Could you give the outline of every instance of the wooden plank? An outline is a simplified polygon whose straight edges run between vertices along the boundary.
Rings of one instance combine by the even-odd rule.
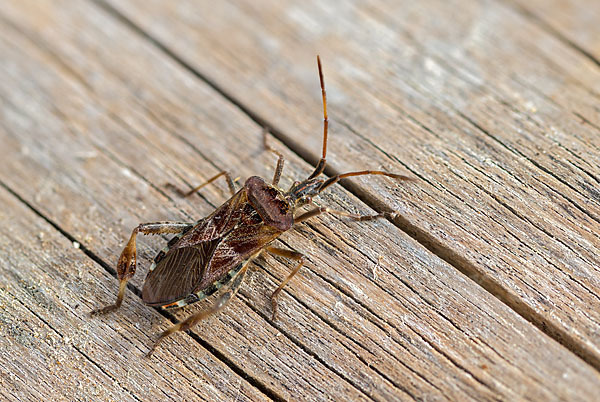
[[[140,357],[144,345],[151,341],[152,331],[135,317],[160,317],[157,313],[138,304],[129,309],[131,314],[117,317],[108,324],[88,318],[90,308],[98,297],[110,297],[105,288],[113,284],[108,278],[99,279],[95,273],[100,267],[62,234],[0,185],[0,242],[3,263],[0,272],[0,394],[2,400],[131,400],[200,399],[260,400],[266,397],[195,342],[183,347],[174,345],[168,350],[173,354],[164,356],[158,361],[151,361]]]
[[[424,399],[592,398],[600,380],[597,373],[490,295],[387,222],[355,225],[333,217],[322,217],[284,237],[283,243],[307,253],[307,269],[287,287],[281,301],[280,321],[271,324],[268,294],[289,273],[289,264],[268,259],[257,264],[269,270],[256,270],[225,313],[210,319],[193,331],[194,336],[176,335],[159,349],[155,361],[139,358],[151,344],[151,336],[170,325],[129,292],[123,310],[110,317],[91,321],[89,357],[108,372],[125,373],[129,363],[149,365],[144,374],[161,368],[180,370],[193,385],[196,365],[230,366],[240,377],[249,400],[256,386],[263,394],[275,399]],[[250,174],[272,175],[274,156],[261,151],[260,128],[236,107],[109,14],[85,2],[24,2],[3,8],[0,44],[4,58],[0,66],[6,79],[0,82],[0,98],[5,106],[0,134],[9,152],[0,163],[1,181],[77,240],[103,264],[113,263],[132,227],[142,220],[192,220],[207,213],[227,194],[223,187],[209,188],[193,200],[179,199],[163,185],[168,182],[181,186],[200,182],[225,166],[247,178]],[[80,286],[83,315],[100,303],[113,301],[116,281],[96,266]],[[339,209],[367,213],[369,208],[338,187],[322,200]],[[290,159],[285,176],[304,177],[311,168],[278,142],[274,142]],[[161,242],[146,239],[140,246],[140,266],[146,266]],[[227,393],[227,376],[217,372],[207,382]],[[181,389],[171,398],[196,397],[203,392]],[[127,383],[122,387],[141,400],[146,394]],[[406,186],[406,198],[419,197],[417,185]],[[62,268],[72,275],[81,274],[77,263]],[[377,185],[399,191],[398,187],[380,179]],[[197,309],[193,306],[176,315],[182,317]],[[332,145],[330,154],[344,156]],[[141,276],[132,283],[139,290]],[[312,100],[318,105],[318,91]]]
[[[11,37],[3,42],[6,52],[12,61],[21,59],[15,43],[24,46],[35,62],[18,69],[17,76],[11,75],[7,83],[23,83],[22,93],[15,91],[15,85],[11,84],[12,92],[3,86],[2,95],[8,106],[8,129],[12,134],[3,141],[17,159],[23,152],[35,155],[30,165],[21,166],[17,161],[7,161],[3,168],[20,171],[16,176],[7,178],[9,185],[27,191],[28,198],[41,200],[38,205],[43,212],[61,224],[63,230],[73,233],[98,255],[113,260],[118,253],[126,234],[142,218],[136,218],[141,208],[138,204],[143,196],[153,198],[150,221],[183,213],[176,205],[161,205],[169,202],[168,198],[139,178],[132,184],[133,166],[127,166],[127,156],[146,159],[150,165],[156,161],[153,157],[148,160],[141,140],[129,141],[127,148],[117,139],[132,128],[128,126],[116,130],[117,123],[111,121],[111,96],[100,105],[95,104],[100,101],[93,93],[86,94],[74,77],[84,73],[61,75],[62,69],[60,65],[40,74],[35,98],[28,91],[29,67],[38,68],[40,62],[53,53],[44,49],[44,45],[36,49],[29,39]],[[269,386],[268,381],[278,380],[277,388],[267,393],[276,398],[285,392],[289,395],[300,389],[307,398],[318,399],[326,392],[334,397],[338,394],[357,400],[364,399],[360,391],[346,380],[329,372],[326,367],[286,337],[277,337],[277,328],[264,324],[262,318],[237,299],[231,307],[232,320],[208,321],[206,325],[212,329],[209,344],[211,349],[219,347],[215,354],[226,354],[224,361],[235,358],[238,370],[260,384],[262,388]],[[105,370],[125,375],[129,358],[119,359],[113,354],[132,355],[137,359],[144,361],[142,354],[147,352],[153,340],[132,338],[127,329],[116,337],[97,335],[100,345],[92,356],[106,365],[119,365]],[[195,350],[199,348],[195,340],[175,338],[173,342],[181,344],[176,350],[158,351],[154,364],[186,372],[190,357],[203,359]],[[135,309],[128,308],[103,321],[110,331],[114,326],[120,333],[128,325],[120,324],[124,317],[142,317],[141,325],[145,322],[145,334],[149,337],[166,328],[148,328],[148,314],[135,311],[141,307],[138,302]],[[101,108],[103,115],[86,121],[94,131],[87,132],[88,139],[75,129],[80,122],[70,120],[71,111],[79,106],[83,98],[90,113]],[[28,128],[19,126],[18,113],[29,106],[36,106],[35,122],[44,125],[44,130],[24,137],[18,133],[26,132]],[[105,291],[110,292],[110,297],[99,298],[85,297],[86,313],[102,302],[107,303],[114,298],[115,282],[105,271]],[[122,216],[124,210],[130,213],[122,233],[114,234],[111,228]],[[37,183],[26,190],[17,183],[32,183],[31,172],[38,172]],[[96,21],[98,31],[111,23],[110,15]],[[188,202],[183,218],[189,220],[196,203]],[[122,338],[131,343],[128,353],[124,353],[118,343]],[[123,91],[122,82],[115,79],[113,96]],[[118,164],[111,160],[119,149],[126,149]],[[80,15],[86,15],[95,9],[81,3]],[[135,107],[135,94],[129,93],[123,100]],[[50,104],[44,101],[53,94],[70,93],[67,97],[52,98]],[[182,388],[183,397],[194,399],[195,393]],[[108,79],[117,68],[116,64],[103,72]],[[162,78],[171,79],[174,66],[164,65],[170,72]],[[55,154],[46,155],[49,144],[54,144]],[[221,385],[226,377],[207,383]],[[107,348],[115,352],[107,356],[103,350]],[[189,159],[188,172],[193,169],[193,161]],[[78,166],[81,172],[72,172],[72,166]],[[150,63],[156,63],[155,59],[146,54]],[[81,113],[75,112],[74,119],[82,118]],[[133,47],[120,55],[131,54]],[[272,347],[266,350],[263,345],[271,343]],[[65,200],[69,200],[69,209],[65,209]],[[32,33],[23,28],[25,37]],[[171,146],[185,146],[181,141]],[[50,88],[43,87],[43,83],[50,83]],[[167,374],[163,381],[171,381]],[[240,334],[239,327],[247,329]],[[240,385],[232,380],[231,386]],[[142,390],[135,393],[141,398]],[[126,195],[137,194],[133,199]],[[125,34],[126,30],[120,27],[121,33]],[[98,47],[106,42],[98,41]],[[187,381],[194,382],[193,375]],[[188,146],[187,153],[194,151]],[[149,266],[147,257],[143,262]],[[110,250],[105,255],[103,248]]]
[[[377,165],[389,170],[408,169],[423,180],[423,185],[409,190],[398,189],[383,182],[358,179],[346,186],[371,205],[401,211],[405,220],[396,223],[529,320],[600,370],[600,338],[596,335],[600,316],[600,240],[600,184],[598,100],[600,71],[597,64],[514,9],[499,2],[419,2],[412,5],[381,1],[327,5],[321,3],[239,2],[234,5],[184,2],[175,6],[132,0],[110,3],[124,18],[226,94],[235,94],[235,100],[259,120],[267,121],[299,154],[316,156],[319,138],[306,138],[305,132],[319,133],[318,87],[314,79],[313,55],[322,52],[329,91],[332,125],[331,166],[337,171]]]
[[[521,12],[548,31],[551,35],[563,40],[580,51],[586,57],[593,59],[600,65],[600,26],[598,22],[600,11],[600,2],[575,0],[529,1],[513,1]]]
[[[535,51],[547,60],[548,68],[555,69],[556,80],[566,81],[569,88],[553,85],[546,80],[544,75],[531,74],[526,81],[519,81],[529,92],[533,92],[536,98],[542,97],[550,106],[543,115],[544,119],[554,124],[549,128],[553,135],[565,143],[586,161],[598,161],[598,148],[597,134],[600,129],[600,114],[597,106],[600,99],[600,87],[597,70],[600,65],[600,27],[597,21],[600,14],[600,3],[596,2],[584,3],[573,1],[531,2],[515,1],[513,7],[536,27],[545,32],[544,41],[535,42],[531,46],[539,49]],[[577,138],[565,138],[560,131],[577,132],[582,122],[593,135],[586,135],[585,141],[577,141]],[[576,125],[569,113],[575,116]],[[577,160],[573,163],[581,165],[581,161]],[[560,109],[560,113],[553,112]]]

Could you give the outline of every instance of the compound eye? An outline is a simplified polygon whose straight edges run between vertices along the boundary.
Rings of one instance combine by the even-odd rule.
[[[305,197],[305,199],[307,204],[311,204],[312,202],[312,197],[310,196],[309,196]]]

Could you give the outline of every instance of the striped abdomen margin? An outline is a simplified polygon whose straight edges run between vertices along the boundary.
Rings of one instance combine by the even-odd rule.
[[[209,286],[207,288],[196,293],[191,294],[184,298],[178,301],[167,305],[161,306],[161,308],[166,309],[179,308],[199,301],[215,293],[225,285],[232,280],[241,269],[245,262],[242,262],[234,268],[227,272],[225,276],[218,280],[214,282]]]

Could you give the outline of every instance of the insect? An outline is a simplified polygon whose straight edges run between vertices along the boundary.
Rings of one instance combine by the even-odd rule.
[[[208,216],[194,223],[180,222],[165,222],[143,223],[135,227],[117,262],[117,274],[120,281],[118,295],[115,304],[93,311],[92,315],[108,313],[119,308],[123,300],[127,282],[132,278],[136,269],[136,238],[139,233],[147,235],[176,234],[156,256],[143,285],[142,300],[148,305],[168,309],[182,307],[203,299],[222,289],[222,293],[210,308],[193,314],[162,332],[148,353],[148,357],[166,337],[176,332],[188,330],[203,319],[222,310],[238,291],[251,261],[264,252],[287,258],[296,262],[295,267],[271,295],[272,321],[277,317],[277,298],[283,288],[296,274],[304,263],[304,255],[296,251],[276,247],[269,245],[282,234],[303,221],[324,213],[337,214],[359,222],[387,217],[394,218],[396,214],[384,212],[373,215],[358,215],[325,207],[316,207],[303,213],[295,214],[298,209],[311,203],[313,198],[341,179],[353,176],[380,175],[399,180],[413,180],[407,176],[372,170],[357,171],[340,174],[327,178],[320,178],[326,167],[328,124],[326,95],[320,57],[316,56],[323,104],[323,129],[322,156],[314,170],[304,181],[295,181],[287,191],[278,186],[284,165],[284,156],[268,145],[266,131],[263,136],[265,148],[278,156],[273,179],[270,184],[258,176],[249,177],[242,188],[236,192],[233,180],[227,172],[221,172],[185,195],[193,194],[205,185],[222,176],[226,178],[232,196]]]

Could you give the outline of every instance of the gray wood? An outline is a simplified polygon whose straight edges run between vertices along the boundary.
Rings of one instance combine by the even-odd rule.
[[[517,10],[525,15],[542,29],[547,31],[552,36],[562,41],[569,47],[577,48],[582,55],[600,65],[600,44],[598,40],[600,33],[600,27],[598,23],[598,15],[600,15],[600,3],[592,1],[572,0],[558,0],[546,1],[542,0],[530,1],[514,0],[513,2]]]
[[[253,174],[271,178],[276,158],[261,148],[261,127],[231,100],[257,113],[279,131],[273,145],[287,156],[283,185],[306,176],[312,167],[300,158],[320,151],[320,98],[311,36],[294,45],[278,5],[261,6],[212,4],[210,15],[202,4],[149,3],[139,8],[122,3],[141,24],[156,21],[147,32],[164,35],[169,48],[179,52],[234,97],[229,100],[116,14],[90,2],[9,2],[0,12],[0,62],[1,140],[5,152],[0,164],[0,198],[5,211],[0,212],[0,255],[9,262],[0,268],[2,394],[6,399],[37,400],[51,388],[53,399],[179,399],[393,400],[398,399],[593,399],[600,384],[599,372],[503,303],[512,298],[558,327],[568,308],[579,311],[559,329],[581,335],[578,352],[595,348],[588,323],[576,314],[593,318],[594,299],[564,277],[574,268],[588,269],[596,260],[592,218],[570,227],[576,218],[593,215],[596,203],[561,215],[556,198],[536,204],[526,197],[552,185],[574,202],[583,202],[578,183],[593,179],[540,174],[525,157],[518,160],[487,136],[447,117],[450,99],[462,100],[454,91],[433,99],[445,108],[424,104],[424,93],[432,87],[404,89],[414,96],[400,108],[391,108],[399,96],[383,74],[366,85],[361,68],[384,69],[383,58],[349,71],[346,62],[354,59],[343,40],[333,41],[323,59],[333,121],[329,157],[335,170],[376,167],[420,176],[420,182],[400,185],[384,179],[356,180],[349,190],[336,186],[317,203],[352,212],[374,213],[357,195],[373,206],[401,211],[405,219],[360,224],[322,215],[282,237],[278,244],[307,254],[307,264],[281,294],[279,320],[271,323],[268,297],[293,266],[289,261],[267,257],[257,261],[239,295],[223,313],[200,324],[191,334],[177,334],[163,343],[150,361],[143,356],[160,331],[213,300],[165,316],[145,306],[129,289],[123,307],[115,314],[90,320],[89,310],[114,301],[118,284],[110,272],[132,228],[140,222],[163,220],[195,221],[228,197],[224,182],[202,190],[201,195],[182,199],[165,183],[188,189],[226,168],[242,180]],[[319,16],[316,26],[350,27],[353,15],[287,5],[292,20]],[[466,256],[464,272],[478,275],[475,282],[403,232],[408,226],[438,245],[431,249]],[[148,264],[165,239],[143,238],[139,245],[139,272],[131,286],[139,291]],[[551,292],[565,285],[573,286],[571,295],[545,294],[554,310],[538,311],[530,293],[522,292],[521,284]],[[266,48],[279,41],[287,46],[268,55],[247,42],[262,39]],[[538,137],[528,142],[515,136],[504,139],[526,149],[537,146]],[[525,218],[517,220],[505,211],[509,200]],[[569,237],[589,233],[588,243],[570,244]],[[499,124],[513,125],[514,115],[498,115]],[[479,155],[465,152],[473,142],[482,145]],[[529,179],[527,188],[519,185],[517,171]],[[542,227],[542,239],[525,237]],[[422,130],[425,122],[438,125],[435,131]],[[404,134],[397,127],[403,120],[411,132]],[[492,284],[496,297],[477,283]],[[494,91],[507,90],[500,76]],[[467,111],[489,124],[478,109]],[[443,12],[442,6],[425,5],[429,11]],[[210,21],[200,24],[193,19],[204,15]],[[368,53],[367,36],[358,44]],[[491,172],[473,162],[478,156]],[[427,62],[416,69],[425,77]],[[262,24],[272,27],[276,34],[263,31]],[[221,23],[228,35],[216,34]],[[538,166],[554,163],[541,157]],[[402,61],[389,49],[388,57]]]
[[[314,53],[321,52],[329,90],[332,125],[331,166],[338,171],[377,165],[389,170],[411,170],[424,184],[407,192],[378,181],[357,178],[349,188],[373,206],[398,210],[404,215],[399,225],[516,311],[600,370],[600,284],[599,280],[600,176],[598,101],[600,70],[597,63],[515,6],[498,2],[363,2],[334,5],[278,2],[224,4],[194,3],[196,12],[186,12],[192,5],[164,8],[161,3],[132,1],[110,3],[137,26],[205,77],[281,132],[281,138],[304,154],[320,149],[316,135],[304,141],[306,132],[319,133],[318,83],[314,79]]]
[[[114,282],[93,273],[103,269],[81,249],[4,188],[0,186],[0,200],[4,210],[0,216],[1,229],[2,261],[0,295],[0,382],[2,399],[19,401],[30,400],[163,400],[167,399],[190,400],[260,400],[266,397],[194,341],[184,347],[174,344],[160,361],[152,361],[141,357],[146,345],[153,340],[150,321],[160,319],[157,313],[138,304],[129,306],[129,314],[116,316],[109,322],[89,319],[90,306],[100,297],[109,297],[115,292],[105,290]]]

